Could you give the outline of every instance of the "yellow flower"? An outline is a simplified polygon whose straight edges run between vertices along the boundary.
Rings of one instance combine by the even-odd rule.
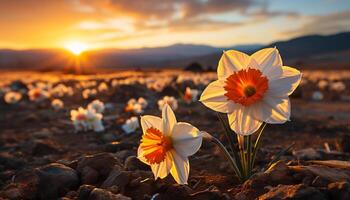
[[[192,155],[198,151],[202,142],[202,135],[198,129],[190,124],[182,122],[177,122],[175,115],[170,106],[166,104],[162,110],[162,118],[148,115],[141,117],[141,123],[143,134],[140,145],[138,149],[138,158],[143,162],[151,166],[152,171],[156,179],[158,178],[164,178],[170,173],[178,184],[187,184],[189,173],[189,169],[190,169],[188,157]]]
[[[217,71],[218,79],[208,85],[201,95],[200,101],[209,108],[215,111],[228,114],[229,123],[232,130],[241,135],[248,135],[257,131],[263,122],[274,124],[285,123],[290,117],[290,105],[289,96],[296,88],[299,84],[301,79],[301,73],[297,70],[291,67],[283,66],[281,56],[276,48],[267,48],[259,51],[250,56],[238,51],[231,50],[224,52],[219,62]]]

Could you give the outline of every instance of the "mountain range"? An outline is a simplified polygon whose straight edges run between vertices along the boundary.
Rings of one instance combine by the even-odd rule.
[[[292,65],[303,69],[334,68],[349,68],[348,63],[350,63],[350,32],[345,32],[332,35],[311,35],[295,38],[285,41],[278,41],[267,45],[257,44],[241,45],[229,47],[215,47],[207,45],[187,44],[176,44],[163,47],[132,49],[108,49],[89,51],[84,52],[80,57],[79,63],[82,67],[91,68],[119,69],[144,68],[159,68],[184,67],[192,63],[196,62],[205,67],[216,67],[223,50],[233,49],[245,52],[250,54],[257,50],[267,47],[274,47],[278,48],[286,64]],[[42,49],[22,50],[0,49],[0,69],[13,70],[55,70],[64,69],[71,66],[76,65],[77,61],[75,57],[65,50],[59,49]]]

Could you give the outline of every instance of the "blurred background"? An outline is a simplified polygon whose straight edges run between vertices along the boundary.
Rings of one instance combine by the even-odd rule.
[[[286,64],[302,69],[347,69],[350,62],[350,20],[350,2],[346,0],[313,0],[309,1],[265,0],[169,0],[162,1],[152,0],[143,1],[113,0],[64,0],[60,1],[50,0],[45,1],[27,0],[0,0],[0,70],[27,70],[81,72],[94,72],[104,70],[137,69],[194,68],[198,70],[215,70],[223,49],[234,49],[250,53],[264,47],[278,47]]]

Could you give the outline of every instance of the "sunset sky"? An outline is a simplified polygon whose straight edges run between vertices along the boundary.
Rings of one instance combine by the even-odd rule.
[[[215,46],[228,46],[240,44],[263,43],[268,43],[272,41],[287,39],[297,36],[308,34],[329,34],[350,30],[350,0],[272,0],[268,1],[260,0],[47,0],[43,1],[35,0],[0,0],[0,48],[26,49],[31,48],[63,48],[67,43],[79,42],[90,48],[132,48],[162,46],[178,43],[208,44]]]

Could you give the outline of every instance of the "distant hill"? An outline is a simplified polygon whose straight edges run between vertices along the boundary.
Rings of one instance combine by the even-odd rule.
[[[296,66],[300,68],[329,68],[330,65],[333,68],[348,68],[350,61],[350,31],[338,34],[322,36],[323,35],[313,35],[300,37],[285,41],[279,41],[266,45],[255,44],[241,45],[229,47],[215,47],[207,45],[187,44],[178,44],[162,47],[131,49],[107,49],[84,52],[81,57],[85,58],[78,62],[84,68],[101,68],[116,69],[137,68],[184,67],[192,63],[197,62],[206,68],[208,67],[215,68],[223,50],[234,49],[245,52],[250,54],[259,49],[266,47],[277,47],[282,55],[285,64]],[[15,50],[4,49],[0,51],[0,69],[27,69],[40,70],[63,69],[71,67],[78,63],[71,54],[65,50],[55,49],[44,49],[15,51]]]
[[[260,49],[270,47],[277,47],[282,56],[285,64],[294,66],[301,69],[350,69],[350,32],[345,32],[332,35],[313,35],[300,37],[284,41],[280,41],[256,48],[247,49],[242,51],[251,54]],[[197,62],[201,64],[205,67],[216,67],[219,60],[223,52],[212,54],[184,60],[179,60],[170,64],[175,66],[177,65],[182,66],[192,62]]]
[[[207,45],[183,44],[175,44],[170,46],[150,48],[130,49],[107,49],[83,52],[84,59],[79,64],[90,68],[94,67],[103,68],[130,68],[153,67],[159,67],[163,66],[168,67],[177,67],[180,65],[168,65],[164,63],[190,59],[195,57],[219,53],[228,48],[222,47],[215,47]],[[0,52],[0,69],[19,69],[48,70],[53,69],[57,70],[65,68],[75,64],[74,57],[68,52],[64,50],[54,49],[13,50],[8,49],[2,49]],[[238,49],[243,50],[251,49],[263,46],[255,44],[253,45],[241,45],[237,46]]]
[[[324,36],[320,35],[313,35],[300,37],[285,41],[280,41],[272,43],[265,47],[277,47],[284,58],[301,58],[307,56],[313,56],[323,54],[338,52],[346,50],[350,50],[350,32],[346,32],[337,34]]]

